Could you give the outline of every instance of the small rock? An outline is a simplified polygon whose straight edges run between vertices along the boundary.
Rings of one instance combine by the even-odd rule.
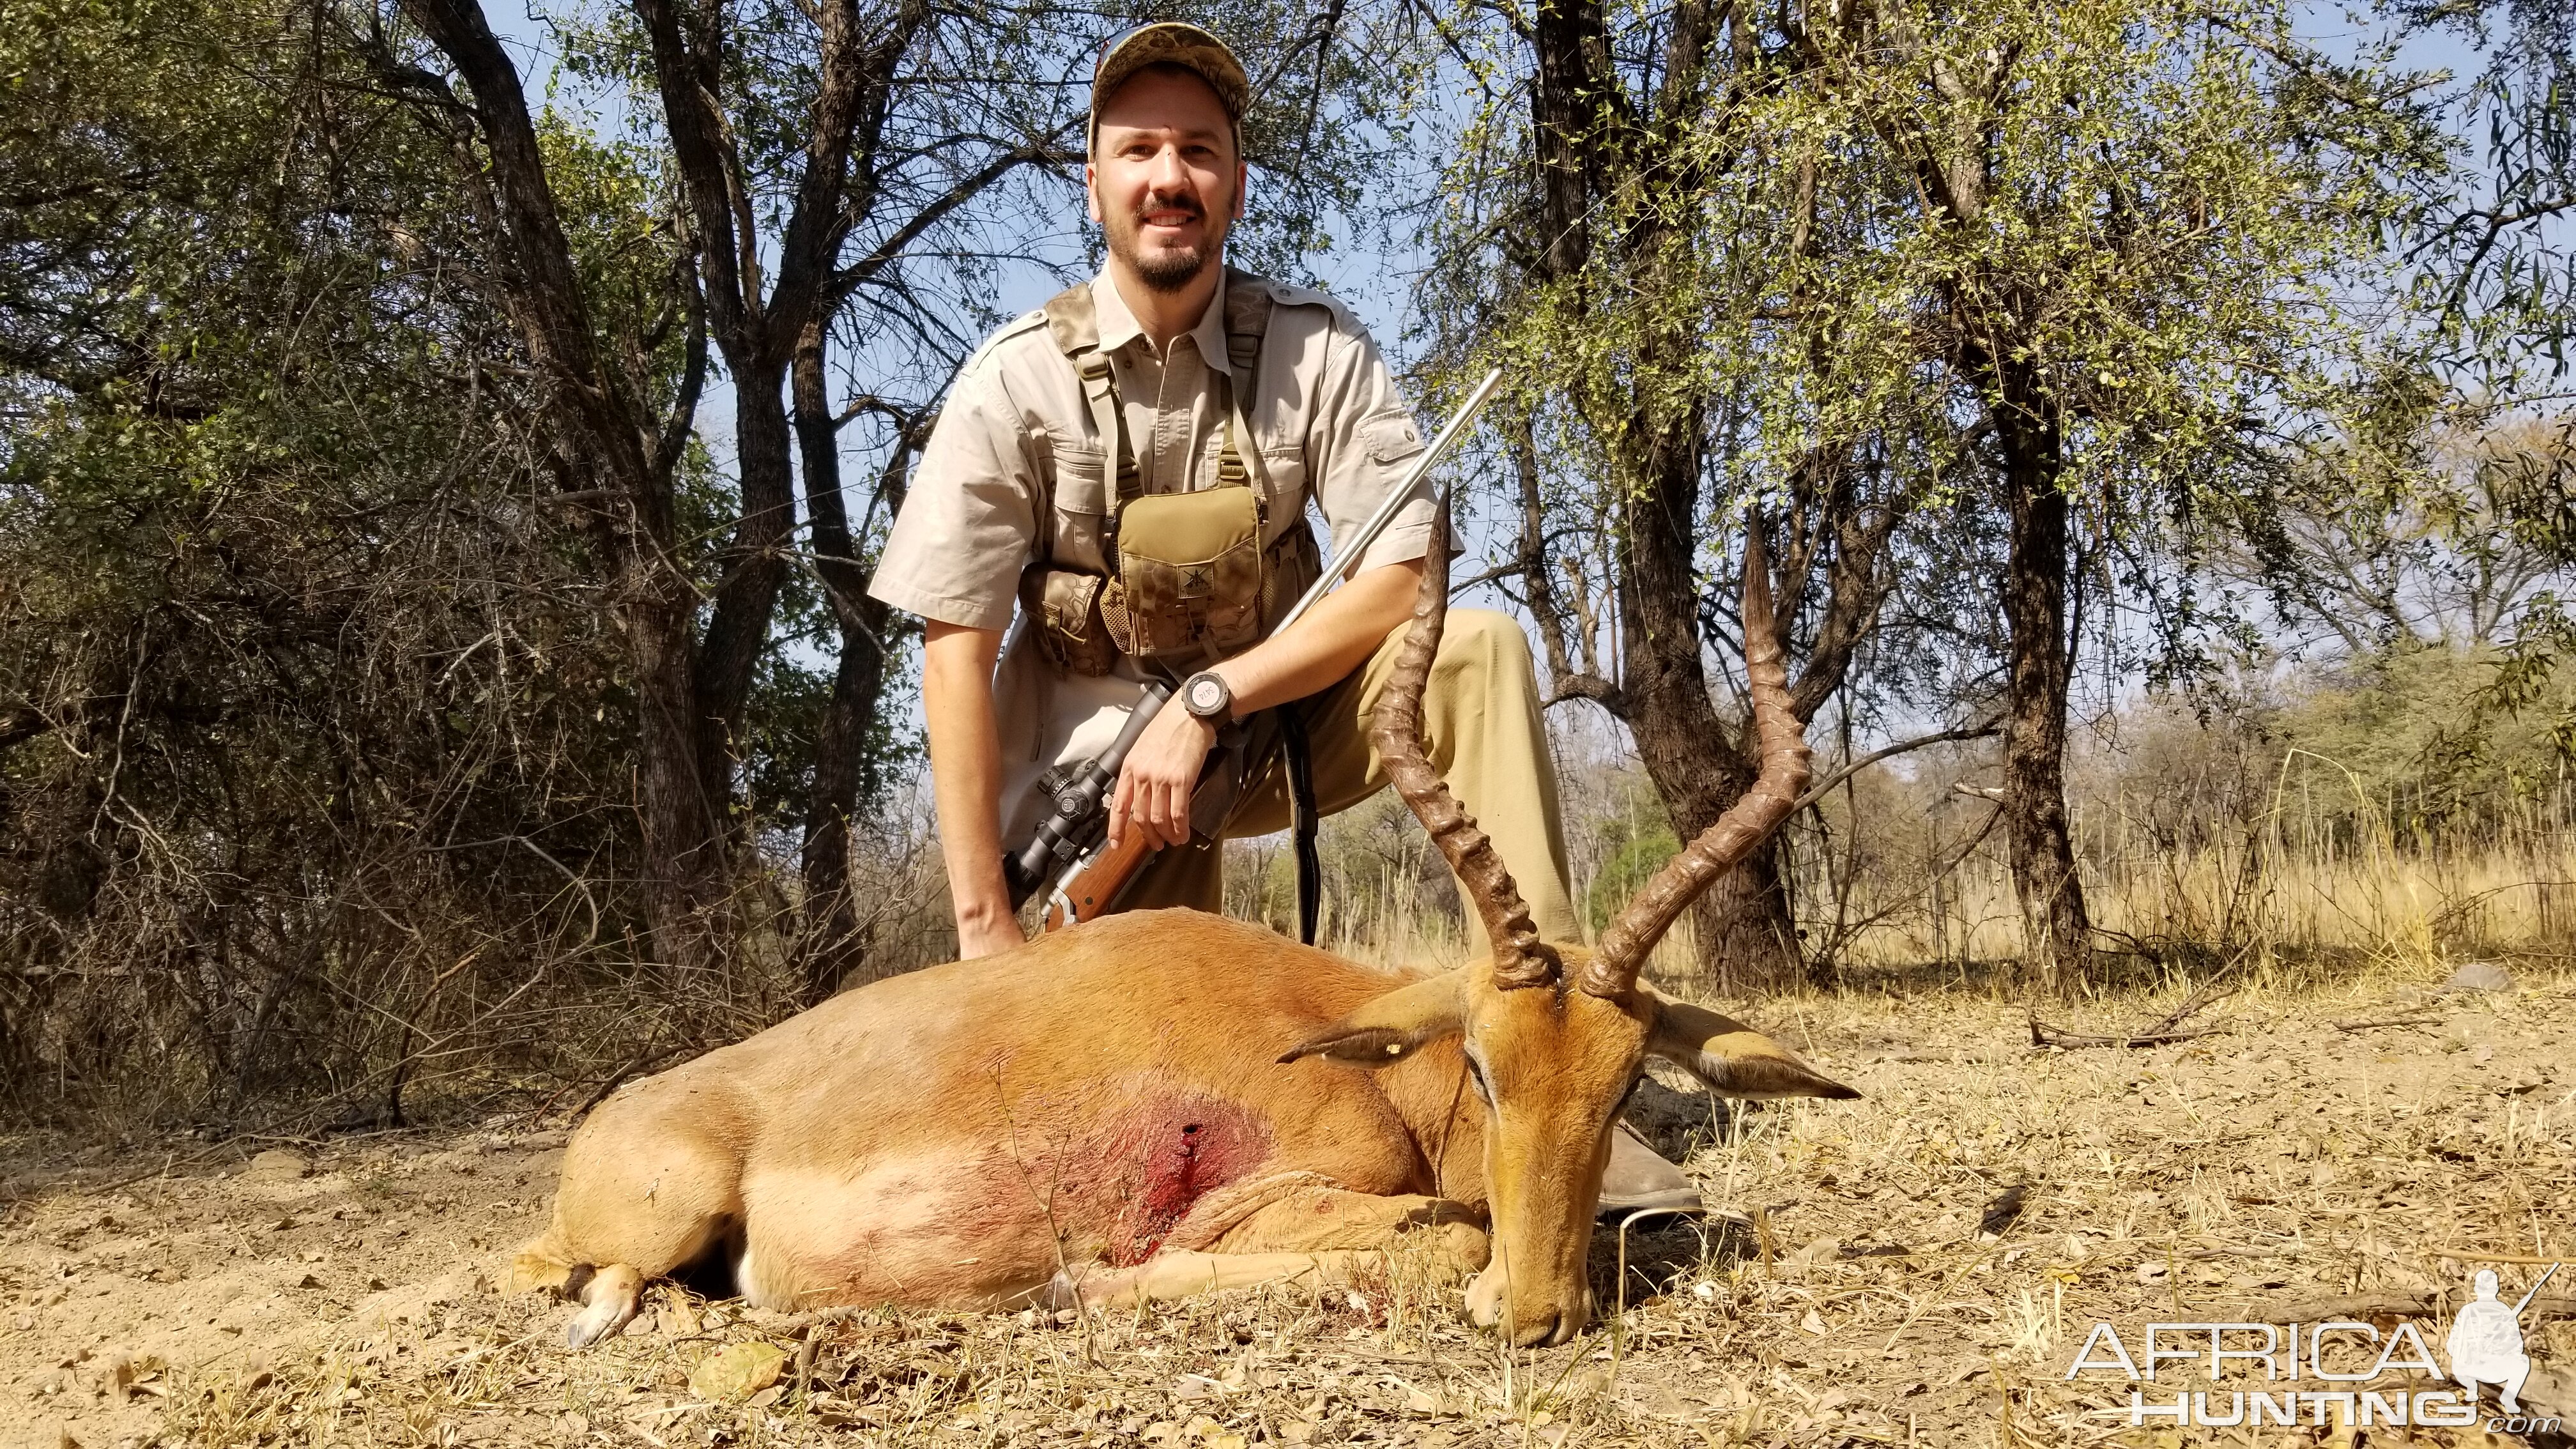
[[[2442,993],[2467,992],[2507,992],[2515,989],[2515,983],[2510,973],[2502,966],[2492,962],[2469,962],[2457,968],[2438,990]]]
[[[303,1154],[292,1149],[276,1148],[263,1151],[253,1157],[243,1176],[248,1181],[295,1181],[309,1176],[313,1170],[311,1161]]]

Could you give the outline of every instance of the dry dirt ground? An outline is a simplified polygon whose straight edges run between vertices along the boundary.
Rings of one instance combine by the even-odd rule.
[[[2243,990],[2194,1017],[2217,1034],[2144,1048],[2035,1049],[2019,1006],[1962,987],[1772,1002],[1753,1014],[1867,1094],[1860,1103],[1796,1103],[1729,1114],[1695,1093],[1652,1092],[1642,1114],[1737,1221],[1666,1231],[1596,1237],[1596,1286],[1626,1309],[1566,1349],[1506,1354],[1466,1330],[1455,1297],[1398,1275],[1360,1291],[1278,1289],[1099,1319],[874,1312],[805,1323],[657,1287],[633,1333],[581,1354],[561,1350],[564,1305],[494,1291],[509,1249],[541,1225],[566,1133],[518,1120],[307,1145],[170,1143],[111,1152],[36,1136],[0,1140],[0,1445],[992,1445],[1106,1443],[1233,1449],[1260,1443],[1549,1446],[2353,1444],[2350,1430],[2130,1427],[2119,1373],[2066,1374],[2093,1324],[2111,1322],[2134,1354],[2147,1322],[2362,1319],[2387,1332],[2412,1305],[2437,1350],[2468,1277],[2488,1254],[2513,1299],[2542,1271],[2523,1260],[2576,1253],[2576,977],[2522,965],[2517,991],[2433,996],[2440,970],[2320,991]],[[2526,1397],[2576,1415],[2576,1267],[2522,1317],[2537,1371]],[[2099,1031],[2155,1019],[2181,997],[2103,1001],[2062,1024]],[[2369,1430],[2360,1443],[2503,1444],[2483,1430]],[[2160,1391],[2212,1387],[2167,1364]]]

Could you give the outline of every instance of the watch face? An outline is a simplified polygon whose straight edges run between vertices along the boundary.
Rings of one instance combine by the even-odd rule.
[[[1195,712],[1203,714],[1212,713],[1224,704],[1225,693],[1222,683],[1216,679],[1202,678],[1193,682],[1190,688],[1189,707]]]

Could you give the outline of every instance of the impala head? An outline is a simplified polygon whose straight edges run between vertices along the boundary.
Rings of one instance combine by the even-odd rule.
[[[1786,818],[1806,781],[1808,753],[1789,702],[1758,536],[1748,541],[1744,609],[1748,676],[1763,765],[1753,788],[1644,887],[1593,949],[1541,941],[1516,886],[1488,840],[1442,784],[1419,744],[1420,697],[1441,633],[1447,590],[1446,511],[1433,536],[1411,631],[1372,723],[1372,740],[1391,779],[1441,849],[1479,911],[1494,949],[1491,959],[1380,996],[1292,1051],[1286,1060],[1314,1054],[1355,1066],[1384,1066],[1454,1034],[1487,1114],[1485,1174],[1493,1233],[1493,1261],[1468,1292],[1469,1315],[1523,1345],[1562,1342],[1579,1332],[1591,1314],[1585,1262],[1613,1123],[1640,1079],[1645,1057],[1658,1055],[1694,1073],[1720,1095],[1856,1097],[1759,1032],[1705,1008],[1665,998],[1637,978],[1645,957],[1679,913]]]

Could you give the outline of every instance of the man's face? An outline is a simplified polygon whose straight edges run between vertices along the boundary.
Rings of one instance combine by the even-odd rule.
[[[1156,291],[1179,291],[1217,259],[1232,219],[1242,214],[1244,172],[1228,118],[1214,90],[1194,73],[1157,66],[1139,73],[1120,86],[1100,112],[1092,162],[1086,168],[1090,215],[1103,225],[1110,252]]]

